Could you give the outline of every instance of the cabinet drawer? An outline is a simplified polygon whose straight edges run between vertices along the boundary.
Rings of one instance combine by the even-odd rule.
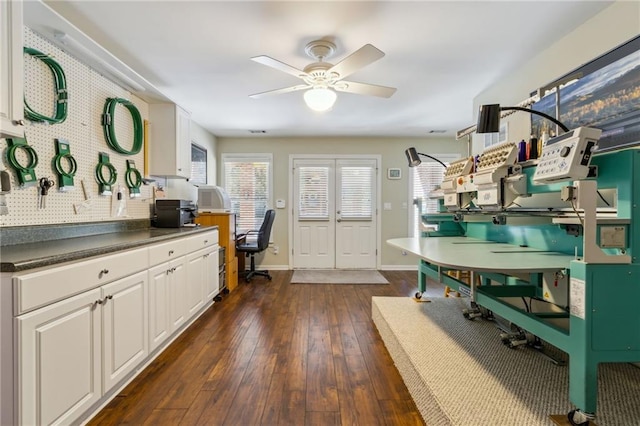
[[[184,255],[188,252],[187,249],[186,239],[181,238],[179,239],[175,239],[165,243],[154,245],[149,247],[149,265],[154,266],[159,264],[179,257]]]
[[[14,305],[14,314],[19,315],[23,313],[110,282],[149,268],[148,261],[147,247],[120,252],[116,254],[93,258],[83,261],[65,264],[60,266],[29,273],[18,274],[13,277],[13,283],[16,301]]]
[[[212,231],[198,234],[198,235],[190,237],[186,239],[187,247],[187,253],[188,253],[205,248],[211,247],[217,244],[219,239],[217,229]]]

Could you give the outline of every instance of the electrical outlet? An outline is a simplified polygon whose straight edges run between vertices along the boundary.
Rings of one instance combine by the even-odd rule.
[[[272,247],[273,251],[273,254],[276,255],[279,253],[279,248],[278,246],[274,246]]]

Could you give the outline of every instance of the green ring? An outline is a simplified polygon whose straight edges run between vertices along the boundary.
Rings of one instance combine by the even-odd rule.
[[[54,166],[57,172],[62,176],[71,178],[74,177],[77,170],[77,163],[73,156],[69,152],[64,154],[60,154],[55,157],[54,162]],[[66,158],[69,162],[70,166],[70,170],[66,173],[64,170],[61,163],[63,158]]]
[[[7,157],[10,164],[17,169],[23,172],[26,172],[33,169],[37,166],[38,162],[38,158],[37,154],[33,148],[29,145],[25,144],[16,144],[9,147],[7,151]],[[23,149],[29,156],[30,162],[27,166],[23,166],[20,164],[15,156],[15,151],[19,148]]]
[[[25,114],[27,119],[37,122],[47,122],[51,124],[63,123],[67,117],[67,101],[68,97],[65,74],[61,66],[51,57],[35,49],[28,47],[23,47],[23,52],[30,55],[46,64],[52,73],[55,87],[55,92],[57,96],[55,114],[53,117],[48,117],[33,110],[28,104],[26,98],[24,100]]]
[[[103,185],[112,185],[116,182],[117,178],[117,172],[114,166],[110,163],[106,163],[100,162],[96,167],[95,172],[96,178],[99,183]],[[104,178],[102,171],[106,166],[110,173],[110,177],[108,181]]]
[[[129,188],[138,188],[141,186],[142,182],[142,178],[141,174],[138,170],[134,168],[129,168],[131,169],[128,169],[125,175],[125,180]],[[134,173],[136,180],[134,183],[131,179],[130,174]]]
[[[103,119],[104,134],[107,144],[116,152],[126,155],[133,155],[139,153],[142,148],[143,142],[143,125],[140,113],[133,103],[128,100],[121,98],[107,98],[103,112],[104,117],[110,117],[110,120]],[[114,117],[115,109],[118,104],[120,104],[127,108],[131,115],[133,123],[134,136],[132,150],[127,150],[119,145],[114,129]]]

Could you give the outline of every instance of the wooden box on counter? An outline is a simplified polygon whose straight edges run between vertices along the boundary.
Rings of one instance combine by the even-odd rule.
[[[238,286],[238,260],[236,254],[236,233],[235,214],[228,212],[217,212],[215,213],[200,213],[195,220],[196,223],[205,226],[218,226],[219,236],[219,245],[226,248],[226,283],[228,291],[232,291]]]

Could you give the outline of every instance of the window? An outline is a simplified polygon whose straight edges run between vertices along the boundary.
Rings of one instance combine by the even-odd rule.
[[[434,213],[438,211],[439,205],[439,200],[435,199],[429,199],[429,193],[438,187],[441,183],[444,176],[445,168],[440,164],[427,158],[423,158],[423,162],[418,166],[410,169],[410,199],[413,203],[410,213],[409,224],[409,236],[414,236],[419,235],[420,229],[420,223],[419,214]],[[437,154],[433,156],[447,164],[460,158],[454,154]]]
[[[193,143],[191,145],[191,177],[190,179],[191,183],[198,185],[198,184],[205,185],[207,184],[207,150]]]
[[[222,154],[222,185],[228,193],[232,206],[232,210],[236,215],[237,230],[240,233],[259,228],[263,221],[266,211],[271,204],[272,180],[272,154]]]
[[[329,168],[322,166],[299,166],[299,189],[298,216],[300,220],[328,220],[329,216]]]

